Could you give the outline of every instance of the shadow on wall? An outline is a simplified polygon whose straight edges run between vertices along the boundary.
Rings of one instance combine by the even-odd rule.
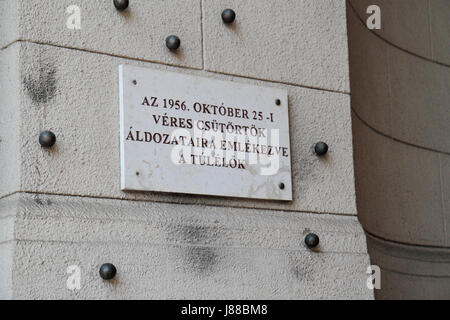
[[[440,47],[450,39],[450,2],[445,0],[423,1],[419,2],[375,0],[348,0],[347,4],[353,131],[358,217],[368,236],[368,247],[372,263],[381,267],[381,289],[376,290],[376,299],[448,299],[450,295],[450,241],[448,233],[450,229],[450,98],[450,61],[448,46],[445,54]],[[367,7],[374,4],[380,7],[381,29],[368,30],[366,23],[368,18]]]

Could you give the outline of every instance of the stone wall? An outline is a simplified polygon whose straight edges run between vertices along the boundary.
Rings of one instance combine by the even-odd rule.
[[[280,299],[343,298],[370,299],[374,293],[366,287],[368,259],[365,235],[356,217],[345,1],[313,0],[280,1],[206,0],[131,0],[128,10],[118,12],[111,1],[67,0],[0,0],[0,84],[0,125],[0,297],[13,299],[193,298]],[[283,202],[147,192],[125,192],[120,190],[118,67],[120,63],[288,90],[292,157],[293,201]],[[67,267],[72,265],[81,267],[81,290],[67,290]],[[81,30],[71,30],[66,27],[69,5],[81,7]],[[98,269],[105,262],[112,262],[118,269],[117,278],[110,283],[99,278]],[[57,135],[57,144],[51,149],[42,149],[37,140],[41,130],[51,130]],[[173,33],[179,36],[182,44],[176,53],[165,48],[165,38]],[[310,251],[304,244],[304,236],[311,232],[319,234],[320,246]],[[233,8],[238,16],[232,25],[225,25],[220,18],[224,8]],[[314,154],[314,143],[325,140],[330,148],[325,158]]]

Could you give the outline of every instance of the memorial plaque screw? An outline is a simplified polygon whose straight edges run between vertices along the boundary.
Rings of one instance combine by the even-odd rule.
[[[281,100],[280,99],[276,99],[275,102],[276,105],[279,106],[281,105]]]
[[[315,152],[318,156],[324,156],[328,151],[328,145],[324,142],[317,142],[314,148]]]
[[[172,35],[166,38],[166,45],[168,49],[173,50],[177,50],[180,46],[181,43],[180,38],[174,35]]]
[[[118,11],[123,11],[128,8],[129,4],[129,0],[114,0],[114,5]]]
[[[40,145],[44,148],[49,148],[53,146],[56,142],[56,137],[54,133],[50,131],[42,131],[39,137],[39,141]]]
[[[107,280],[112,280],[115,276],[117,272],[117,271],[114,265],[110,263],[104,263],[100,268],[99,273],[102,279]]]
[[[137,85],[137,81],[135,80],[132,81],[133,85]]]
[[[280,183],[279,186],[280,189],[283,190],[285,189],[285,184],[284,183]]]
[[[306,235],[305,239],[305,243],[308,248],[311,249],[312,249],[318,246],[319,242],[319,238],[316,234],[312,233]]]
[[[225,24],[229,24],[233,23],[236,17],[234,10],[230,9],[226,9],[222,12],[221,17],[222,15],[222,19]]]

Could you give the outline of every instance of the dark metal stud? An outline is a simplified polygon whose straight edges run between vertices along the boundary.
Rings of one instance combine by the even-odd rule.
[[[54,133],[50,131],[42,131],[39,137],[39,142],[41,146],[45,148],[49,148],[53,146],[56,142],[56,137]]]
[[[319,242],[319,238],[316,234],[312,233],[306,235],[305,239],[305,243],[308,248],[311,249],[312,249],[318,246]]]
[[[229,24],[233,23],[236,17],[234,10],[230,9],[226,9],[222,12],[221,17],[222,15],[222,19],[225,24]]]
[[[104,263],[100,268],[99,273],[102,279],[106,280],[110,280],[114,278],[117,272],[117,271],[114,265],[110,263]]]
[[[318,156],[322,156],[326,154],[328,151],[328,145],[324,142],[318,142],[317,144],[316,142],[315,149],[314,147],[315,152]]]
[[[172,35],[166,38],[166,45],[168,49],[173,50],[177,50],[180,46],[181,43],[180,38],[174,35]]]
[[[280,99],[276,99],[275,102],[277,106],[280,106],[281,104],[281,100]]]
[[[280,183],[279,186],[280,189],[283,190],[285,189],[285,184],[284,183]]]
[[[114,0],[114,5],[118,11],[123,11],[128,8],[129,4],[129,0]]]

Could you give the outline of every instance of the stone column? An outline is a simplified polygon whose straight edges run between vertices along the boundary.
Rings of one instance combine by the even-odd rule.
[[[383,0],[351,0],[348,9],[353,127],[357,199],[359,218],[368,235],[368,242],[372,263],[381,266],[381,289],[376,291],[376,297],[382,299],[428,299],[437,298],[448,299],[450,295],[450,109],[450,47],[450,2],[446,0]],[[381,10],[381,30],[368,30],[364,24],[368,16],[365,11],[369,5],[378,5]]]

